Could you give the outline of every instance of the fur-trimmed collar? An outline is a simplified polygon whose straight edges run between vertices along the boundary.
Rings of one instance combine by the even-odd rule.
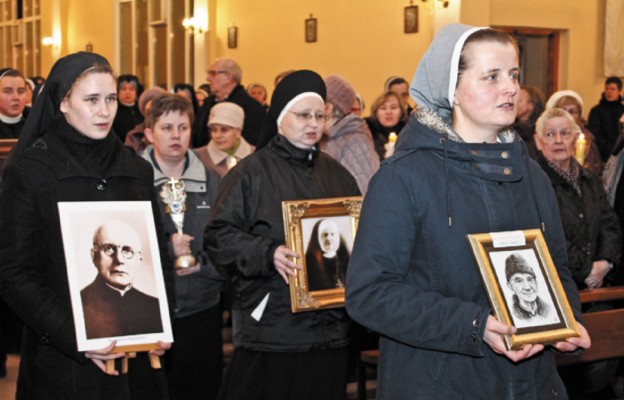
[[[464,141],[438,114],[431,110],[420,108],[412,113],[418,121],[440,135],[442,137],[455,142],[463,143]],[[509,127],[498,133],[498,140],[502,143],[509,143],[521,140],[513,128]]]

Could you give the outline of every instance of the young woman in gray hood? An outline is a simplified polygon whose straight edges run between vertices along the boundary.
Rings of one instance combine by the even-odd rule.
[[[582,336],[546,347],[540,344],[528,345],[517,351],[506,351],[501,335],[514,333],[516,328],[503,324],[493,316],[466,238],[467,234],[541,228],[576,318],[580,321],[578,294],[567,267],[566,243],[558,213],[557,202],[548,179],[536,164],[530,160],[519,136],[508,127],[513,124],[518,91],[519,61],[517,44],[510,36],[497,30],[454,24],[446,27],[437,35],[418,67],[409,92],[419,106],[399,136],[395,155],[384,162],[371,182],[363,207],[346,283],[347,310],[356,321],[381,333],[378,379],[378,399],[528,399],[568,398],[557,372],[551,350],[568,351],[590,347],[590,337],[581,325]]]

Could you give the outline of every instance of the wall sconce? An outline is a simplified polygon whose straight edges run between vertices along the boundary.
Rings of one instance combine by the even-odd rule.
[[[434,5],[436,1],[439,4],[444,8],[448,8],[449,6],[450,1],[448,0],[434,0]],[[427,0],[422,0],[422,2],[427,2]],[[411,1],[410,4],[411,6]]]
[[[196,33],[201,34],[208,30],[207,21],[205,20],[201,20],[195,17],[191,17],[189,18],[185,18],[182,22],[184,29],[192,33]]]
[[[51,48],[56,48],[60,47],[60,40],[52,36],[47,36],[42,38],[41,43],[44,47]]]

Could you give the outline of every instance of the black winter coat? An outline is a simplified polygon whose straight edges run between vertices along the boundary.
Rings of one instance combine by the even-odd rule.
[[[357,183],[344,167],[329,156],[316,150],[305,150],[294,147],[279,133],[266,147],[245,158],[223,178],[214,207],[213,218],[206,231],[205,242],[216,265],[225,269],[231,274],[234,293],[233,306],[234,345],[238,348],[244,348],[257,351],[304,351],[342,347],[348,345],[348,332],[350,321],[343,308],[292,314],[289,288],[275,269],[273,255],[276,248],[285,243],[284,226],[281,201],[327,198],[359,195]],[[269,300],[259,320],[254,319],[251,314],[267,295]]]
[[[164,243],[159,214],[153,187],[153,174],[151,166],[115,139],[114,149],[102,176],[95,174],[77,161],[57,134],[47,133],[6,168],[0,198],[0,293],[25,324],[17,391],[19,399],[45,400],[50,399],[79,400],[87,399],[126,400],[166,398],[166,384],[163,373],[150,368],[146,353],[140,353],[138,357],[130,360],[129,373],[114,377],[106,375],[77,348],[65,259],[57,204],[62,201],[151,201],[160,242],[161,256],[170,305],[173,283],[173,274]]]
[[[606,277],[607,282],[612,282],[615,277],[622,249],[622,235],[618,216],[608,203],[606,194],[599,179],[585,169],[581,169],[580,176],[581,197],[574,188],[549,165],[544,156],[540,154],[538,162],[551,180],[558,202],[567,243],[568,261],[568,266],[579,289],[587,288],[584,281],[591,271],[593,261],[607,260],[615,264],[614,270],[608,273]]]

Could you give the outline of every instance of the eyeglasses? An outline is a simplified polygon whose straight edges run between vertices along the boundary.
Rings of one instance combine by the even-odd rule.
[[[324,114],[319,113],[315,114],[308,112],[301,112],[289,111],[291,110],[287,111],[290,112],[294,114],[300,122],[308,122],[312,120],[313,118],[318,122],[324,121],[327,120],[327,116]]]
[[[135,251],[132,247],[125,245],[119,245],[107,243],[100,246],[94,244],[94,250],[98,251],[102,251],[107,256],[111,257],[118,251],[124,259],[132,259],[136,254],[141,252]]]
[[[228,71],[222,70],[208,70],[207,72],[208,76],[213,77],[217,75],[218,74],[224,74],[228,73]]]
[[[573,136],[573,132],[567,129],[563,129],[563,130],[557,132],[555,131],[549,131],[545,133],[544,133],[543,137],[545,141],[551,142],[555,140],[558,134],[559,135],[560,135],[563,140],[567,140]]]

